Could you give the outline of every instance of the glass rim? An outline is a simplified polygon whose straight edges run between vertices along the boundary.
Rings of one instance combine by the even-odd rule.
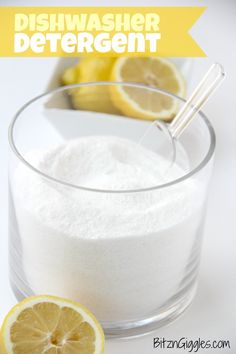
[[[73,188],[80,190],[91,192],[105,193],[124,194],[146,192],[153,191],[172,186],[188,179],[196,174],[210,161],[215,149],[216,139],[214,129],[210,122],[204,113],[200,110],[198,113],[208,129],[210,137],[210,142],[208,150],[204,157],[196,167],[189,172],[178,178],[155,186],[144,188],[125,190],[119,190],[99,189],[76,185],[56,178],[41,171],[32,165],[26,160],[17,147],[14,140],[14,130],[16,122],[23,112],[32,104],[48,95],[58,93],[70,89],[87,86],[111,86],[113,85],[131,87],[143,89],[162,94],[186,103],[185,99],[161,89],[147,86],[147,85],[139,83],[124,82],[104,81],[100,81],[98,82],[88,82],[63,86],[45,92],[32,98],[23,105],[16,113],[11,120],[8,130],[8,139],[10,147],[15,156],[27,167],[44,178],[48,179],[53,182],[58,183],[66,187]]]

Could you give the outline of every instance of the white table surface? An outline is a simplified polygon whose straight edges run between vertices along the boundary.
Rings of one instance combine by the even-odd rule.
[[[195,64],[193,82],[196,82],[207,65],[213,61],[219,61],[224,65],[227,73],[227,78],[224,84],[207,105],[205,112],[209,117],[215,128],[217,137],[216,161],[210,191],[199,281],[199,288],[193,304],[185,314],[173,324],[150,335],[136,339],[119,341],[107,341],[105,354],[150,354],[155,352],[178,353],[187,353],[182,350],[153,350],[152,345],[152,340],[154,336],[176,339],[183,337],[194,340],[198,338],[215,340],[226,339],[231,340],[231,350],[206,350],[207,353],[236,353],[236,209],[236,140],[235,136],[236,128],[236,53],[235,46],[236,24],[236,1],[185,1],[163,1],[137,0],[135,6],[194,5],[200,6],[207,5],[208,9],[192,32],[208,55],[208,59],[198,59]],[[7,127],[15,111],[28,99],[44,91],[57,59],[30,59],[0,58],[0,157],[1,161],[0,186],[0,275],[1,282],[0,293],[0,321],[16,301],[13,295],[8,282],[7,239]],[[34,5],[48,5],[83,6],[82,1],[42,1],[34,1]],[[107,0],[98,4],[106,6],[132,6],[132,1],[124,0],[111,2]],[[15,5],[24,6],[31,5],[32,1],[0,1],[0,5]],[[89,0],[85,4],[95,6],[97,2]]]

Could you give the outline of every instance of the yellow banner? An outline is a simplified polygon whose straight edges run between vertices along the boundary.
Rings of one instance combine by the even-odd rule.
[[[6,57],[11,56],[21,57],[78,56],[149,56],[178,57],[202,57],[207,56],[191,36],[189,32],[191,28],[204,11],[206,7],[142,7],[138,8],[130,7],[126,8],[116,7],[41,7],[0,7],[0,56]]]

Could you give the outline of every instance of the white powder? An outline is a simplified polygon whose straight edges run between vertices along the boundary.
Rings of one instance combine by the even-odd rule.
[[[201,198],[199,194],[199,186],[193,178],[179,184],[159,190],[129,194],[101,193],[66,187],[42,178],[28,168],[21,165],[17,170],[13,185],[17,219],[22,246],[22,259],[24,272],[28,283],[34,293],[59,295],[77,300],[86,305],[103,321],[118,321],[141,318],[151,313],[177,292],[185,273],[185,269],[190,260],[201,218]],[[110,190],[126,190],[152,187],[179,177],[185,172],[176,165],[166,174],[167,161],[161,157],[128,140],[115,137],[100,137],[85,137],[48,150],[31,152],[27,157],[29,162],[43,172],[58,179],[80,186]]]

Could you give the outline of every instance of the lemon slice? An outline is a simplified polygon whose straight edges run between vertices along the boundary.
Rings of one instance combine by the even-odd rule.
[[[8,314],[3,324],[1,332],[1,346],[3,354],[100,354],[104,353],[104,335],[101,327],[95,317],[85,308],[79,304],[65,299],[49,296],[38,296],[31,297],[16,305]]]
[[[118,81],[142,83],[152,87],[157,87],[181,97],[185,97],[185,82],[183,77],[175,65],[170,61],[166,59],[150,57],[146,58],[130,58],[124,57],[116,60],[113,66],[111,74],[111,81]],[[178,109],[178,100],[153,92],[142,89],[120,86],[112,86],[110,90],[112,100],[114,105],[118,107],[125,115],[137,118],[152,120],[160,119],[169,120],[174,117]]]

